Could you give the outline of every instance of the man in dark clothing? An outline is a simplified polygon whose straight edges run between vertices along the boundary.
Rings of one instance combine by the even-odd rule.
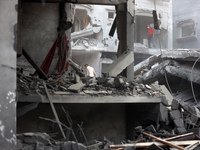
[[[147,29],[148,39],[148,44],[149,48],[152,48],[153,42],[154,33],[154,29],[151,27],[149,26],[151,25],[147,25]]]

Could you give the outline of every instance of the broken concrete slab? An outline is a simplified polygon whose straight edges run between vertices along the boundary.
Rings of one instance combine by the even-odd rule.
[[[169,60],[165,60],[167,61],[164,61],[160,63],[154,64],[155,65],[150,67],[152,68],[147,72],[146,72],[143,74],[137,77],[135,80],[137,83],[150,84],[154,82],[158,81],[159,78],[163,77],[163,76],[165,73],[165,67],[173,63],[173,61]]]
[[[114,78],[108,78],[106,83],[104,84],[107,86],[113,88],[115,88],[115,83]]]
[[[36,133],[28,132],[30,133],[26,133],[17,135],[17,138],[25,143],[29,144],[39,142],[46,144],[51,144],[49,135],[45,133]]]
[[[200,70],[196,69],[195,68],[191,74],[191,68],[193,67],[189,68],[188,66],[181,65],[177,65],[175,66],[166,66],[166,72],[172,75],[179,77],[183,79],[187,79],[188,81],[192,81],[191,80],[195,83],[200,84],[200,78],[199,73],[200,75]]]
[[[168,118],[168,111],[169,111],[161,102],[160,107],[160,121],[165,122],[167,125],[169,121]]]
[[[174,99],[172,100],[171,109],[174,110],[179,110],[180,109],[180,105],[178,100]]]
[[[125,79],[126,78],[120,77],[115,77],[114,80],[116,89],[117,88],[124,88],[128,86],[128,84]]]
[[[77,73],[75,76],[75,83],[82,83],[82,81],[79,75]]]
[[[178,134],[183,134],[187,133],[187,130],[183,127],[178,127],[177,126],[176,131]]]
[[[166,87],[163,85],[159,87],[161,87],[161,92],[164,93],[165,97],[166,97],[166,101],[164,101],[164,105],[171,106],[173,99],[173,97]]]
[[[105,69],[103,73],[104,74],[108,74],[110,76],[117,76],[119,74],[134,61],[133,52],[134,51],[127,51],[125,52],[121,55],[110,65],[106,68]]]
[[[85,74],[83,70],[79,65],[74,62],[69,58],[68,59],[69,65],[75,70],[77,74],[79,74],[80,77],[85,77]]]
[[[147,59],[134,66],[134,73],[135,75],[139,75],[143,69],[149,68],[153,65],[159,62],[161,62],[161,56],[157,56],[153,55],[155,56],[151,56]]]
[[[68,90],[73,92],[78,93],[82,90],[85,85],[86,84],[80,83],[76,83],[78,84],[72,84],[72,85],[68,87]]]
[[[169,113],[172,120],[173,120],[177,119],[182,118],[181,114],[179,110],[174,110],[170,112]]]
[[[179,128],[184,128],[184,123],[182,118],[177,118],[179,119],[175,119],[174,122],[176,127]]]
[[[97,77],[96,80],[97,78],[97,83],[100,84],[104,84],[107,80],[107,78],[101,77]]]

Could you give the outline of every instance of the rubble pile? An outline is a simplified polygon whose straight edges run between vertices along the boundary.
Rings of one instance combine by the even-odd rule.
[[[166,73],[169,75],[174,76],[180,78],[184,80],[191,81],[197,84],[200,84],[199,75],[200,73],[199,62],[200,51],[198,50],[164,50],[163,49],[162,54],[156,55],[154,55],[134,66],[134,73],[136,82],[145,84],[149,84],[160,80],[164,75]]]
[[[50,94],[61,94],[59,95],[68,94],[76,94],[78,93],[91,95],[96,96],[106,95],[119,96],[164,96],[164,95],[160,90],[155,88],[154,85],[150,85],[138,84],[136,82],[130,81],[132,82],[127,82],[125,78],[121,76],[104,78],[105,77],[99,77],[95,79],[88,77],[81,77],[77,74],[72,74],[68,76],[64,74],[58,78],[56,78],[52,76],[48,78],[45,82],[47,86],[48,90]],[[18,68],[17,76],[18,76],[17,80],[18,92],[19,93],[27,95],[34,94],[45,94],[45,92],[43,82],[44,80],[39,78],[37,75],[28,75],[24,74],[21,68]]]
[[[128,140],[119,145],[111,145],[110,148],[114,150],[118,150],[118,149],[122,150],[131,149],[129,150],[138,149],[153,150],[160,149],[158,150],[169,149],[174,149],[172,148],[184,150],[189,149],[193,149],[197,150],[200,149],[200,113],[198,108],[194,106],[189,106],[184,102],[180,100],[173,99],[172,103],[170,107],[165,107],[164,106],[165,112],[167,108],[167,119],[163,120],[160,119],[159,125],[155,128],[154,125],[144,126],[139,126],[135,127],[134,136],[135,141],[132,141]],[[161,111],[161,115],[163,115],[162,113]]]
[[[98,150],[103,149],[105,150],[109,148],[109,145],[113,144],[105,138],[105,139],[103,142],[97,141],[96,140],[88,142],[88,144],[87,146],[83,144],[77,142],[71,141],[63,141],[65,140],[57,141],[53,140],[48,134],[39,132],[37,133],[30,132],[28,133],[18,134],[17,137],[17,150],[39,150]]]

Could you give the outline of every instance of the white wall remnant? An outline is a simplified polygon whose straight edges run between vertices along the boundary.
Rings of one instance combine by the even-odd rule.
[[[84,68],[84,64],[87,63],[93,66],[97,72],[98,76],[101,76],[101,70],[102,68],[100,59],[102,51],[103,52],[117,52],[118,42],[117,36],[116,32],[112,38],[108,35],[116,15],[115,12],[115,8],[114,6],[110,6],[86,5],[76,5],[75,8],[75,20],[71,35],[72,39],[71,41],[72,49],[72,57],[73,61],[80,65],[80,66]],[[80,53],[82,57],[77,58],[77,56],[81,56],[79,55]],[[80,51],[85,51],[84,53]],[[92,59],[95,57],[97,59]],[[92,56],[93,57],[88,57],[88,56]]]

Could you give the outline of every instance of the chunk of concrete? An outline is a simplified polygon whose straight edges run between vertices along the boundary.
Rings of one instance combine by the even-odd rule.
[[[170,112],[169,113],[172,120],[173,120],[181,118],[181,114],[179,110],[175,110]]]
[[[161,88],[157,80],[156,82],[155,82],[150,85],[154,91],[161,91]]]
[[[75,76],[75,83],[80,83],[81,82],[82,84],[82,81],[79,75],[77,73]]]
[[[78,84],[74,84],[70,86],[69,86],[68,90],[74,92],[78,93],[82,90],[85,85],[86,84],[80,83],[76,83]]]
[[[107,80],[107,78],[101,77],[97,77],[96,80],[97,78],[97,83],[100,84],[104,84]]]
[[[169,120],[168,119],[168,110],[161,102],[160,104],[160,121],[165,122],[168,124]]]
[[[28,133],[24,133],[23,136],[22,134],[20,138],[22,138],[24,142],[25,143],[29,144],[39,142],[45,144],[51,144],[49,135],[48,135],[45,133],[34,133],[30,132]]]
[[[127,85],[125,79],[122,77],[117,77],[114,79],[115,85],[115,87],[118,88],[125,88]]]
[[[108,78],[106,84],[106,86],[113,88],[115,88],[115,85],[114,78]]]
[[[179,134],[183,134],[187,133],[187,130],[183,127],[179,127],[181,128],[176,128],[176,132]]]
[[[110,76],[117,76],[119,74],[134,61],[133,52],[134,51],[127,51],[125,52],[119,57],[110,65],[106,68],[105,69],[103,73],[106,74],[108,74]]]
[[[178,100],[174,99],[173,99],[171,107],[172,110],[175,110],[180,109],[180,105]]]
[[[177,128],[184,128],[184,124],[183,119],[179,118],[177,119],[176,120],[175,118],[174,123]]]
[[[161,92],[165,95],[166,99],[163,104],[169,106],[171,106],[173,99],[173,97],[166,87],[163,85],[159,87],[161,87]]]

